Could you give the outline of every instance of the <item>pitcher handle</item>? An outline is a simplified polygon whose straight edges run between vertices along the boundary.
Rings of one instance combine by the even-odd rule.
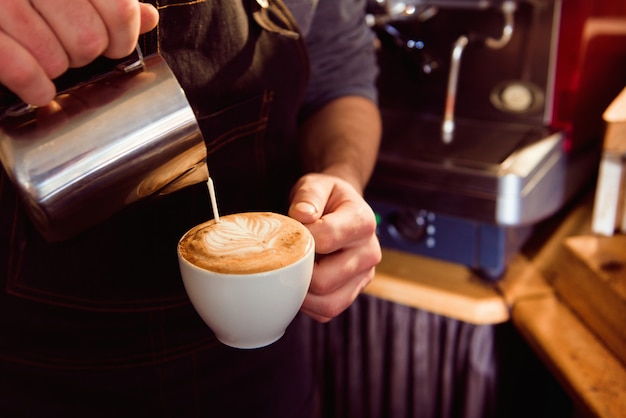
[[[64,74],[53,80],[58,95],[65,93],[82,85],[93,82],[98,79],[108,77],[112,74],[129,73],[145,69],[144,56],[138,43],[134,51],[126,57],[119,59],[112,59],[101,56],[86,66],[78,68],[70,68]],[[35,109],[36,106],[24,103],[19,97],[3,85],[0,85],[0,119],[9,116],[20,116]]]

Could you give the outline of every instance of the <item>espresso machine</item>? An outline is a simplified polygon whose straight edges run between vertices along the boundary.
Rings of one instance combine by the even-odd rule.
[[[574,144],[566,133],[556,128],[552,120],[561,6],[561,0],[373,0],[369,5],[368,22],[378,36],[380,70],[379,91],[383,125],[383,138],[375,171],[366,192],[366,198],[378,216],[378,235],[382,246],[465,265],[490,282],[501,278],[511,258],[527,241],[537,224],[558,212],[592,178],[597,162],[597,153],[590,152],[586,144]]]

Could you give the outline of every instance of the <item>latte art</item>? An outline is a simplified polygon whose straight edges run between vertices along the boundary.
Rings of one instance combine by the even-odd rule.
[[[309,232],[302,224],[284,215],[266,212],[252,212],[221,216],[219,224],[212,220],[194,228],[185,235],[179,244],[179,251],[184,258],[198,267],[219,273],[244,274],[274,270],[292,264],[304,256],[314,244]]]
[[[256,253],[272,249],[279,236],[282,224],[279,220],[269,217],[255,217],[233,216],[234,217],[222,219],[218,227],[211,228],[204,237],[207,251],[211,252],[217,256],[242,255],[246,253]]]

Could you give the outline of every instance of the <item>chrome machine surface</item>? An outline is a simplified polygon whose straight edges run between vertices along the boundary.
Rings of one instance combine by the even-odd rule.
[[[377,167],[365,195],[379,216],[379,237],[383,246],[464,264],[491,280],[501,277],[511,256],[522,246],[537,223],[555,214],[580,187],[594,167],[594,159],[571,154],[567,135],[551,125],[561,4],[558,0],[509,1],[465,0],[383,1],[371,1],[369,21],[378,35],[381,72],[379,88],[383,125],[383,140]]]

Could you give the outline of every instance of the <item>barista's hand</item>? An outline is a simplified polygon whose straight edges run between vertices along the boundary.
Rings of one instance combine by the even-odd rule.
[[[153,6],[133,0],[3,0],[0,16],[0,56],[3,62],[0,68],[0,83],[14,92],[26,103],[42,106],[50,102],[56,94],[52,80],[65,72],[68,68],[84,66],[102,54],[110,58],[122,58],[130,54],[136,46],[139,34],[151,30],[158,23],[158,13]]]
[[[310,288],[302,307],[304,313],[321,322],[326,322],[338,315],[351,305],[359,294],[373,280],[375,267],[381,261],[381,250],[376,234],[376,221],[373,211],[356,190],[348,183],[336,177],[322,174],[308,174],[300,179],[293,189],[289,215],[303,223],[312,233],[315,239],[317,256]]]

